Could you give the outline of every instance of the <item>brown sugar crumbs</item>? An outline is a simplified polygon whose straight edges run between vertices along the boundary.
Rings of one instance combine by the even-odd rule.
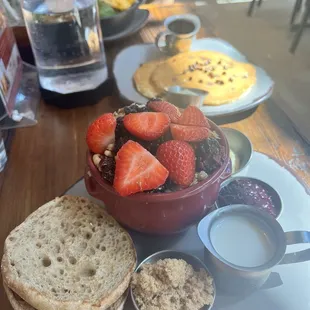
[[[211,305],[214,299],[213,280],[209,274],[203,268],[196,272],[192,266],[183,260],[173,259],[158,260],[155,264],[145,264],[139,273],[134,274],[132,282],[133,293],[136,302],[141,310],[198,310],[207,305]]]

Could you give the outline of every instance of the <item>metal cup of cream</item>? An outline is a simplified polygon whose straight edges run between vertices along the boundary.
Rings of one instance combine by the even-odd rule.
[[[294,253],[286,254],[286,249],[288,244],[304,243],[310,243],[310,232],[284,232],[278,221],[267,213],[251,206],[243,205],[234,205],[221,208],[214,211],[201,220],[198,226],[198,234],[205,247],[205,253],[204,260],[214,277],[217,288],[223,292],[230,294],[248,294],[260,288],[267,280],[274,266],[281,264],[296,263],[310,259],[309,250]]]

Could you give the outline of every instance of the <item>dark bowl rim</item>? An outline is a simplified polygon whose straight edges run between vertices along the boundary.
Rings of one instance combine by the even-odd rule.
[[[130,12],[138,9],[140,5],[145,4],[143,3],[147,0],[136,0],[134,4],[126,10],[119,12],[116,14],[112,16],[104,17],[100,17],[100,21],[106,21],[111,20],[117,17],[125,16],[126,15]]]
[[[146,202],[168,201],[173,200],[184,198],[195,194],[200,191],[204,188],[216,182],[222,175],[229,164],[230,159],[229,154],[229,149],[228,142],[225,135],[219,126],[217,126],[213,121],[209,120],[211,127],[220,137],[223,142],[226,157],[224,162],[210,177],[205,180],[201,181],[194,185],[184,189],[178,191],[166,193],[138,193],[128,196],[119,196],[125,199],[135,200],[139,201],[142,200]],[[103,187],[111,193],[115,195],[119,195],[113,188],[113,186],[102,178],[97,168],[94,164],[92,160],[92,153],[87,149],[87,164],[90,170],[92,176],[101,187]]]

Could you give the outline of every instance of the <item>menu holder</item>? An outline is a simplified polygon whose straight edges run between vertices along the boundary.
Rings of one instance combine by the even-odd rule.
[[[6,109],[6,105],[3,101],[1,96],[0,119],[0,129],[8,129],[22,127],[32,126],[37,124],[36,114],[38,105],[40,101],[40,97],[39,84],[37,72],[35,67],[25,63],[22,63],[22,78],[20,81],[19,87],[15,95],[14,95],[12,108],[10,110]]]
[[[35,67],[23,62],[20,56],[12,29],[7,24],[7,20],[0,5],[0,130],[20,127],[31,126],[37,124],[36,115],[37,107],[40,100],[39,82],[37,72]]]

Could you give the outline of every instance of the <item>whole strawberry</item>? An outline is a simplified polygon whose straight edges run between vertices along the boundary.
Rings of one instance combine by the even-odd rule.
[[[170,140],[160,145],[157,151],[156,156],[159,161],[169,172],[169,176],[172,181],[177,184],[186,187],[190,185],[193,182],[195,173],[195,154],[193,149],[190,144],[184,141]]]

